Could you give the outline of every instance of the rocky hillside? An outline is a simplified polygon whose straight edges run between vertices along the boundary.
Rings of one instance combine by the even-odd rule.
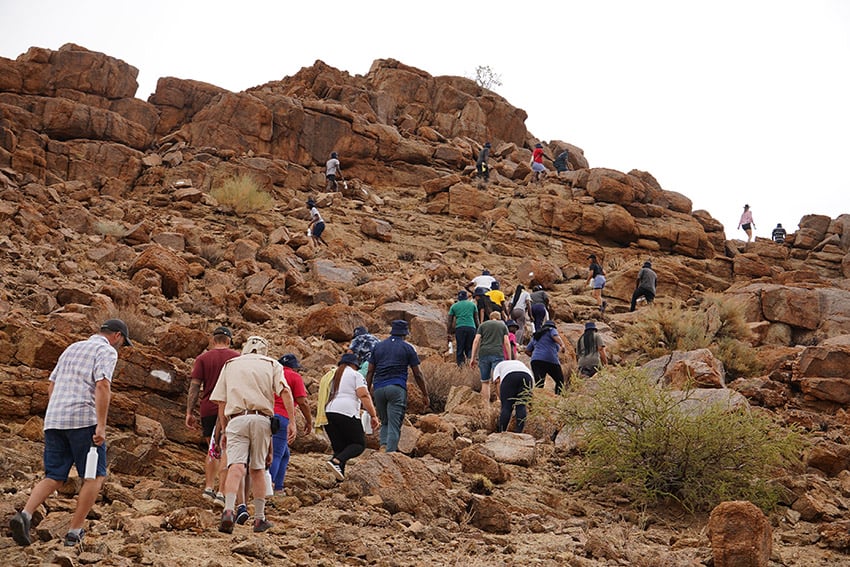
[[[222,323],[234,328],[237,344],[251,333],[268,337],[275,355],[293,351],[302,359],[309,388],[339,357],[358,324],[384,337],[393,318],[410,320],[411,338],[433,375],[448,367],[444,313],[457,291],[484,267],[494,272],[506,292],[533,278],[548,288],[560,331],[572,340],[598,311],[584,284],[587,254],[594,252],[607,268],[609,310],[600,326],[611,345],[641,312],[627,313],[636,271],[650,257],[659,275],[658,304],[693,303],[708,291],[736,300],[750,325],[765,373],[732,381],[720,367],[713,386],[730,387],[810,434],[806,472],[785,479],[789,500],[773,515],[773,565],[850,564],[850,450],[844,406],[850,399],[850,218],[806,215],[786,245],[728,240],[720,223],[681,194],[663,189],[650,173],[590,167],[580,148],[567,142],[538,140],[524,127],[525,113],[464,77],[436,77],[393,60],[377,60],[366,76],[353,76],[318,62],[294,75],[235,94],[201,82],[163,77],[147,103],[135,98],[137,70],[123,61],[70,44],[55,51],[33,48],[15,60],[0,59],[0,372],[2,517],[9,518],[40,474],[40,419],[46,406],[47,376],[65,345],[88,335],[105,317],[123,317],[137,346],[121,352],[110,413],[110,481],[91,517],[91,535],[79,555],[56,547],[73,501],[53,498],[37,532],[43,541],[23,551],[4,538],[0,550],[13,564],[196,565],[255,564],[286,560],[296,564],[469,565],[700,565],[712,559],[705,518],[667,509],[640,511],[616,493],[574,490],[565,483],[571,457],[554,446],[545,424],[530,428],[534,436],[493,435],[493,412],[465,387],[454,389],[443,414],[421,414],[422,400],[413,400],[402,456],[370,453],[358,459],[340,486],[323,464],[327,443],[313,434],[296,441],[286,497],[276,499],[271,517],[278,527],[264,535],[223,536],[214,530],[217,518],[201,499],[202,453],[195,448],[200,436],[182,423],[191,360],[206,348],[210,330]],[[273,209],[239,214],[210,195],[225,179],[247,173],[274,199]],[[548,161],[569,148],[571,172],[530,185],[530,148],[542,141]],[[308,196],[314,197],[327,222],[328,247],[315,254],[306,236]],[[340,193],[324,193],[324,163],[332,150],[339,153],[348,188]],[[472,164],[485,140],[493,143],[491,183],[482,191],[472,179]],[[491,495],[477,494],[476,474],[497,482]]]

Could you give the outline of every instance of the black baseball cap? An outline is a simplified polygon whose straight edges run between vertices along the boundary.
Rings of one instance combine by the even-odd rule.
[[[124,346],[133,346],[129,338],[129,331],[125,322],[120,319],[110,319],[101,324],[100,330],[103,331],[120,332],[124,340]]]
[[[224,335],[231,339],[233,338],[232,331],[228,328],[224,326],[219,326],[214,330],[212,334],[215,336],[216,335]]]

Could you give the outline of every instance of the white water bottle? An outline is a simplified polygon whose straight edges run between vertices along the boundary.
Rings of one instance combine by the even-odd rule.
[[[95,479],[97,470],[98,460],[98,451],[96,446],[92,446],[88,452],[86,461],[84,479]]]
[[[453,344],[451,340],[449,340],[448,343],[448,354],[453,354]]]
[[[265,497],[270,497],[274,496],[274,491],[272,479],[271,474],[269,469],[266,468],[264,478],[265,476]]]

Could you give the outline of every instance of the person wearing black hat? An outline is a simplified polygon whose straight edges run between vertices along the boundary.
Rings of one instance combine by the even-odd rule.
[[[340,163],[339,161],[337,152],[333,152],[330,154],[330,158],[326,163],[326,192],[334,192],[338,190],[338,184],[336,180],[337,175],[341,175]]]
[[[319,248],[319,244],[328,245],[321,236],[325,229],[325,223],[317,207],[315,202],[312,198],[308,198],[307,202],[307,206],[310,210],[311,220],[308,226],[307,232],[310,237],[314,250]]]
[[[486,142],[480,151],[476,163],[476,169],[479,179],[485,183],[489,182],[489,169],[488,162],[491,146],[490,142]],[[479,184],[479,188],[483,185]]]
[[[23,546],[31,545],[31,516],[47,498],[65,484],[72,466],[76,466],[79,477],[84,479],[89,451],[94,448],[98,457],[94,477],[83,480],[77,503],[64,539],[64,546],[76,546],[82,542],[86,517],[102,488],[106,473],[106,425],[111,393],[111,384],[120,346],[132,346],[127,325],[121,319],[109,319],[102,324],[98,332],[87,339],[73,343],[63,351],[49,377],[48,401],[44,419],[44,458],[45,478],[34,486],[23,509],[12,517],[9,525],[14,542]]]
[[[783,228],[781,223],[778,223],[772,232],[772,240],[776,243],[780,244],[784,244],[787,234],[785,229]]]
[[[449,343],[453,334],[456,341],[456,364],[460,367],[470,358],[472,346],[479,322],[477,305],[470,300],[467,291],[461,289],[457,296],[457,301],[449,308],[447,323],[447,331]]]
[[[285,475],[290,458],[290,451],[287,432],[290,419],[295,419],[294,415],[290,418],[283,399],[275,393],[274,412],[280,423],[278,431],[272,435],[273,452],[272,461],[269,470],[273,484],[273,490],[277,493],[284,490]],[[302,368],[296,354],[286,353],[277,360],[283,367],[284,377],[291,391],[295,406],[297,406],[305,420],[305,431],[310,432],[312,428],[312,415],[308,400],[308,396],[302,376],[295,370]]]
[[[652,265],[650,261],[645,261],[643,266],[639,271],[637,275],[637,283],[631,299],[630,312],[635,311],[637,302],[640,297],[644,297],[648,305],[652,304],[655,299],[657,275],[652,269]]]
[[[606,282],[604,270],[598,262],[595,254],[591,254],[587,257],[590,261],[587,284],[592,288],[592,295],[596,300],[599,307],[600,313],[604,314],[605,309],[608,303],[602,299],[602,292]]]
[[[536,283],[530,296],[530,312],[532,317],[534,330],[535,332],[541,329],[544,322],[549,319],[548,306],[549,308],[549,297],[542,285]]]
[[[369,388],[372,392],[378,415],[382,424],[380,431],[380,445],[388,452],[397,452],[403,419],[407,406],[407,391],[408,369],[409,367],[425,401],[427,408],[431,405],[426,383],[420,369],[420,361],[415,348],[404,339],[409,333],[408,323],[404,320],[394,320],[391,324],[391,332],[390,337],[378,343],[372,353],[366,378]]]
[[[365,435],[360,415],[361,408],[366,410],[370,417],[373,430],[377,429],[381,423],[368,390],[366,379],[357,371],[359,364],[357,356],[352,353],[344,353],[339,361],[333,377],[327,402],[325,406],[325,414],[327,421],[325,429],[333,449],[333,456],[327,463],[341,481],[344,477],[346,462],[364,452],[366,444]]]
[[[190,429],[196,429],[198,425],[194,412],[199,401],[200,424],[205,444],[205,448],[209,446],[209,458],[205,458],[205,488],[202,494],[204,498],[219,506],[224,506],[224,498],[221,490],[224,486],[227,467],[220,459],[221,449],[212,445],[211,441],[216,425],[219,406],[208,399],[215,387],[219,374],[225,362],[240,355],[238,351],[231,348],[232,336],[231,330],[224,326],[218,326],[212,333],[211,348],[197,357],[193,364],[186,405],[185,424]],[[215,482],[217,475],[219,480],[219,493],[214,490]]]
[[[530,342],[526,347],[526,353],[532,356],[530,362],[536,388],[544,388],[546,375],[551,376],[555,384],[555,394],[559,395],[565,385],[565,380],[558,353],[566,352],[566,345],[558,333],[554,321],[545,321],[540,330],[534,333]]]
[[[582,376],[589,377],[593,376],[603,364],[608,364],[607,356],[602,338],[598,334],[596,324],[592,321],[585,323],[585,331],[577,342],[576,350],[579,372]]]

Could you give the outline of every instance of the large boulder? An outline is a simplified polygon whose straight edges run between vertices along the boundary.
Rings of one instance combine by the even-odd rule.
[[[747,501],[727,501],[718,505],[711,511],[707,528],[712,550],[715,567],[767,567],[770,562],[772,547],[772,529],[769,521],[758,507]]]

